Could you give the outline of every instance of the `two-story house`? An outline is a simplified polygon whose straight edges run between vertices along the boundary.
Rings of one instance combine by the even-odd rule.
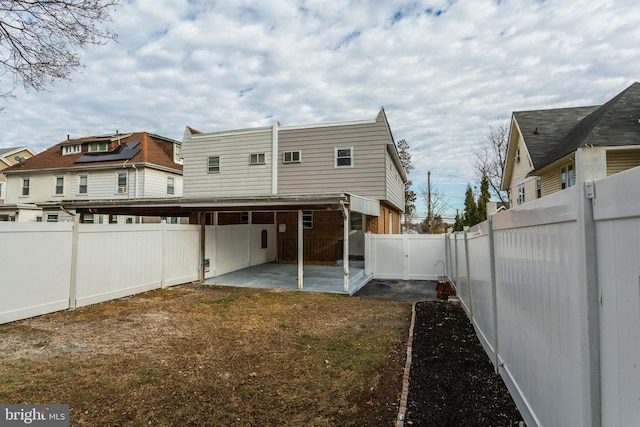
[[[603,170],[589,172],[604,177],[640,165],[640,83],[635,83],[601,106],[594,106],[513,112],[509,134],[507,156],[500,189],[508,191],[511,206],[516,206],[572,186],[575,182],[576,174],[575,152],[580,148],[589,147],[593,155],[600,156],[600,161],[590,163],[591,169],[597,165]]]
[[[11,166],[27,159],[35,155],[33,151],[27,147],[23,146],[21,147],[14,147],[0,148],[0,205],[5,204],[6,182],[6,178],[2,171]],[[8,214],[0,220],[8,220]]]
[[[6,176],[6,204],[0,207],[0,215],[10,216],[15,221],[47,221],[51,222],[71,220],[72,211],[61,207],[63,202],[77,200],[108,200],[116,202],[125,200],[158,198],[165,199],[180,197],[182,193],[182,162],[180,158],[180,142],[162,136],[141,132],[122,134],[117,132],[111,135],[94,136],[74,139],[69,138],[32,157],[6,168],[3,172]],[[82,212],[81,222],[133,222],[142,221],[143,216],[129,215],[120,217]]]
[[[275,122],[272,126],[217,132],[201,132],[187,126],[183,137],[184,179],[184,197],[188,200],[218,199],[222,201],[236,198],[255,199],[254,204],[266,211],[274,210],[278,230],[277,247],[278,261],[285,262],[296,260],[298,243],[298,226],[301,220],[304,231],[304,261],[318,263],[334,263],[342,258],[346,214],[349,218],[349,254],[356,257],[364,254],[364,232],[383,233],[400,233],[400,216],[404,209],[404,190],[407,176],[401,164],[384,109],[373,119],[304,125],[281,125]],[[208,224],[240,224],[249,220],[246,211],[224,212],[224,208],[212,204],[212,214],[206,216]]]

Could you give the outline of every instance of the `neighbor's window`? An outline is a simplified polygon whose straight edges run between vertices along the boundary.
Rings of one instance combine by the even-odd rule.
[[[65,155],[76,154],[81,152],[81,145],[77,144],[78,145],[72,145],[64,146],[63,149],[63,155]]]
[[[265,153],[253,153],[255,154],[250,154],[250,165],[260,165],[265,164]]]
[[[520,148],[517,148],[514,160],[516,164],[520,162]]]
[[[78,194],[87,194],[88,190],[88,176],[86,175],[79,175],[78,178]]]
[[[539,178],[536,178],[536,194],[537,198],[541,198],[542,197],[541,184],[541,178],[537,177]]]
[[[566,168],[562,167],[564,168],[561,168],[560,173],[561,189],[565,189],[567,186],[567,177]]]
[[[170,195],[174,195],[175,193],[175,178],[171,176],[168,176],[167,179],[167,194]]]
[[[568,166],[567,175],[568,186],[570,187],[574,185],[575,182],[574,177],[574,169],[572,164]]]
[[[64,177],[55,177],[55,187],[54,194],[57,195],[63,195],[64,193]]]
[[[47,217],[47,222],[58,222],[58,214],[47,214],[46,219]]]
[[[219,173],[220,171],[220,156],[210,156],[212,157],[208,157],[208,173]]]
[[[303,211],[303,228],[306,229],[312,229],[313,227],[313,211]]]
[[[524,184],[518,186],[518,204],[521,204],[525,202],[525,188]]]
[[[353,166],[353,150],[352,146],[347,148],[335,148],[335,167],[349,167]]]
[[[30,178],[23,178],[22,181],[22,188],[21,195],[24,196],[28,196],[30,191]]]
[[[301,160],[301,152],[299,151],[287,151],[283,153],[283,162],[286,163],[299,163]]]
[[[117,191],[115,191],[119,194],[122,194],[127,193],[127,179],[128,173],[126,172],[117,172]]]
[[[95,219],[93,214],[84,214],[83,219],[83,223],[92,224],[94,223]]]
[[[108,151],[108,142],[104,141],[105,142],[93,142],[88,144],[88,152],[103,152]]]
[[[575,180],[574,169],[573,164],[571,164],[566,167],[561,168],[560,172],[561,190],[572,186],[575,184]]]
[[[173,144],[174,152],[174,162],[176,163],[180,163],[180,165],[183,161],[181,155],[181,144],[175,143]]]
[[[240,223],[243,224],[248,224],[249,222],[249,212],[244,211],[246,212],[241,212],[240,219]]]
[[[0,199],[4,199],[4,183],[2,182],[0,182]]]

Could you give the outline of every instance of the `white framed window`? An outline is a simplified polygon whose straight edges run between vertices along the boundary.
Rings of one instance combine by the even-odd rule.
[[[541,198],[542,196],[541,182],[541,178],[537,176],[536,181],[536,196],[537,198]]]
[[[68,155],[80,153],[82,152],[80,143],[75,145],[68,145],[63,147],[63,155]]]
[[[82,195],[84,195],[88,193],[88,176],[86,175],[78,175],[78,185],[77,194]]]
[[[300,163],[301,161],[301,153],[298,149],[298,151],[285,151],[283,154],[283,163]]]
[[[525,188],[524,184],[522,184],[518,186],[518,200],[517,198],[518,204],[522,204],[525,203]]]
[[[4,182],[0,182],[0,199],[4,199],[5,197],[4,193],[5,189],[5,184]]]
[[[170,195],[174,195],[175,193],[175,178],[171,176],[168,176],[167,179],[167,194]]]
[[[83,223],[92,224],[94,223],[95,218],[93,214],[84,214],[83,219]]]
[[[29,196],[30,190],[30,178],[26,177],[27,178],[22,178],[21,195],[24,196]]]
[[[93,142],[88,144],[88,152],[104,152],[108,151],[109,146],[108,142],[104,141],[105,142]]]
[[[208,173],[220,173],[220,156],[211,156],[209,157],[208,158]]]
[[[62,176],[57,176],[55,177],[54,178],[54,195],[59,196],[64,194],[64,177]]]
[[[250,154],[250,165],[261,165],[265,164],[265,153],[252,153],[254,154]]]
[[[569,165],[560,169],[560,176],[561,190],[572,186],[575,184],[575,179],[574,168],[573,164],[569,164]]]
[[[516,152],[514,159],[515,163],[520,163],[520,148],[518,148],[517,147]]]
[[[59,216],[58,218],[58,214],[47,214],[46,217],[46,221],[49,222],[58,222]]]
[[[353,147],[335,147],[335,167],[353,167]]]
[[[312,229],[313,227],[313,211],[303,211],[303,229]]]
[[[575,180],[573,164],[570,164],[567,169],[567,176],[568,186],[571,187],[575,184]]]
[[[181,144],[176,143],[175,142],[173,146],[174,150],[174,162],[176,163],[183,164],[183,161],[181,153]]]
[[[128,191],[128,172],[124,171],[120,172],[116,172],[116,193],[119,194],[126,194]]]

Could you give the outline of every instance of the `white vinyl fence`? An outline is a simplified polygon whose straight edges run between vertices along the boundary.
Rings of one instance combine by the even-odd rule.
[[[162,287],[198,280],[200,276],[200,225],[148,224],[118,224],[24,223],[0,222],[0,324],[75,306],[79,307]]]
[[[585,183],[580,170],[576,186],[499,214],[465,232],[445,236],[447,275],[454,280],[458,293],[483,345],[508,387],[528,426],[597,426],[640,425],[640,194],[640,167],[619,174]]]
[[[390,235],[385,235],[365,233],[365,274],[377,279],[424,280],[436,280],[445,273],[444,244],[443,236],[439,235],[398,234]]]

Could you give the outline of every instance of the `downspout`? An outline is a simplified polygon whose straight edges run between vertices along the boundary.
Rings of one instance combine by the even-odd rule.
[[[274,195],[278,194],[278,140],[279,124],[276,120],[272,126],[272,189],[272,194]]]
[[[135,164],[131,163],[131,167],[134,169],[135,173],[135,177],[134,194],[134,198],[137,198],[138,188],[138,170]],[[126,169],[128,160],[130,159],[128,159],[123,162],[122,167]],[[127,198],[129,198],[129,194],[127,191]]]
[[[349,222],[349,211],[345,205],[344,201],[341,199],[340,204],[344,220],[343,229],[343,278],[344,282],[343,283],[344,291],[348,293],[349,291]]]

